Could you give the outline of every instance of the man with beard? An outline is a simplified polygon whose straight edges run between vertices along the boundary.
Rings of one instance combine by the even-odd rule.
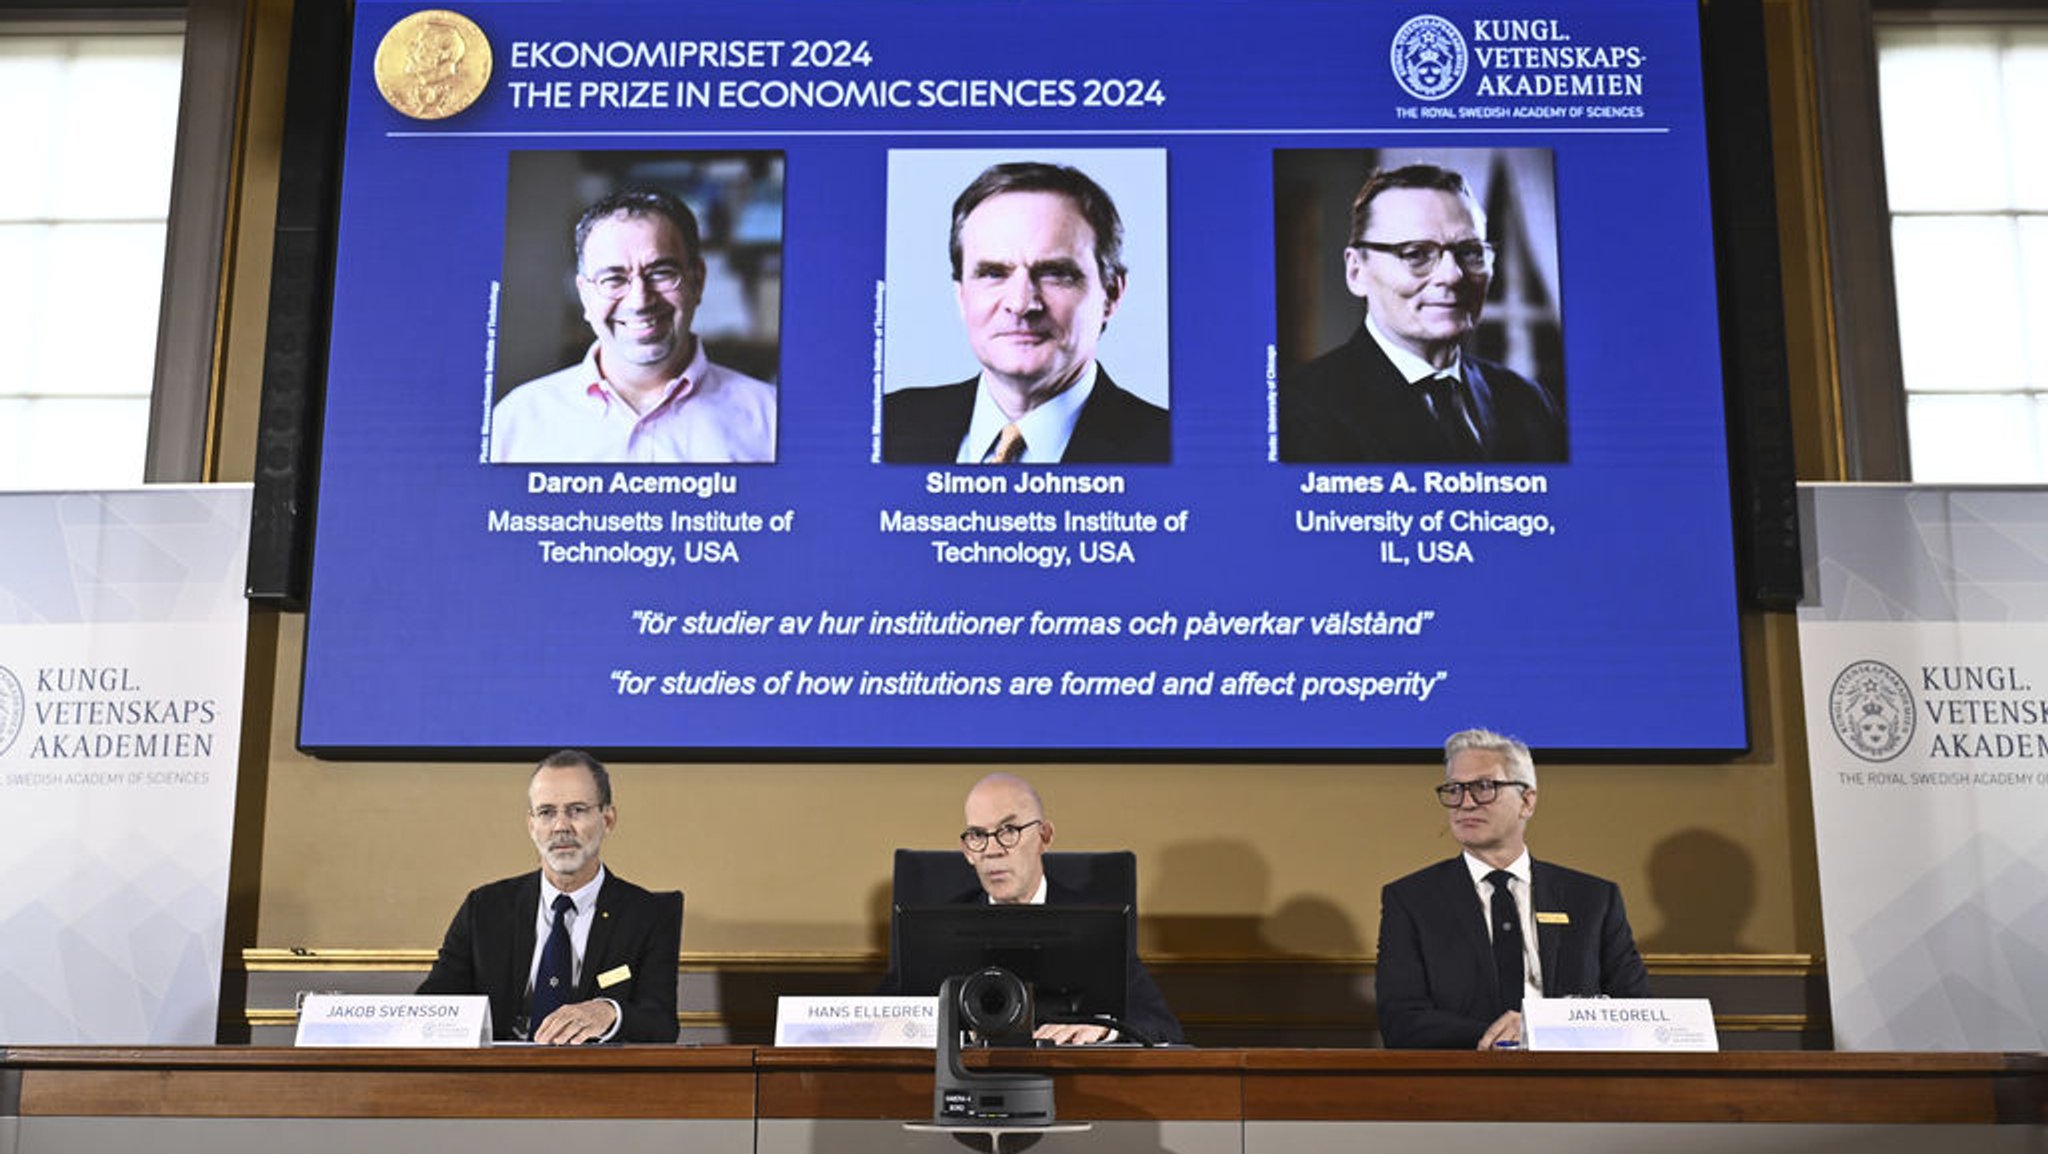
[[[583,213],[575,229],[578,295],[595,341],[581,362],[517,387],[493,408],[489,457],[496,463],[746,463],[775,461],[777,398],[775,386],[712,362],[691,326],[703,297],[707,273],[696,217],[682,201],[658,189],[632,188],[602,198]]]
[[[485,994],[490,996],[494,1036],[550,1044],[612,1041],[673,1043],[678,1036],[677,983],[683,898],[679,892],[652,893],[606,871],[599,849],[617,822],[608,772],[596,759],[581,751],[565,750],[546,757],[529,776],[527,828],[540,856],[540,870],[480,886],[468,895],[450,925],[431,972],[417,991],[422,994]]]

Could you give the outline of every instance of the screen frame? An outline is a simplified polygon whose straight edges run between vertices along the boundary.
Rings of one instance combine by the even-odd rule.
[[[895,957],[905,996],[936,996],[945,982],[996,965],[1032,985],[1035,1020],[1072,1021],[1079,1017],[1105,1016],[1121,1022],[1126,1008],[1133,910],[1126,904],[1041,905],[948,904],[894,906]],[[1072,1012],[1048,1020],[1041,984],[1073,992],[1064,995]]]
[[[1768,143],[1769,115],[1761,0],[1700,0],[1698,11],[1716,289],[1720,305],[1737,611],[1788,605],[1785,572],[1798,582],[1797,519],[1779,515],[1791,502],[1790,426],[1782,288],[1777,277],[1755,274],[1777,269],[1776,206],[1754,190],[1775,186]],[[327,365],[326,312],[331,305],[340,198],[333,194],[342,156],[351,36],[330,31],[352,27],[357,4],[347,0],[324,23],[295,20],[291,72],[315,84],[295,85],[287,112],[287,143],[298,156],[317,153],[328,162],[305,198],[319,224],[310,226],[306,211],[280,217],[278,236],[300,248],[317,239],[311,276],[276,281],[271,288],[274,316],[283,300],[300,297],[295,313],[311,318],[314,349],[272,333],[272,346],[298,345],[295,364],[267,363],[264,395],[295,396],[299,443],[290,472],[258,469],[259,504],[266,484],[297,516],[268,535],[269,548],[252,551],[251,597],[262,600],[266,588],[290,610],[303,604],[311,574],[319,432]],[[591,744],[609,760],[870,763],[948,763],[1010,760],[1022,755],[1144,763],[1396,763],[1436,754],[1433,748],[1221,748],[1173,746],[1138,748],[945,747],[628,746]],[[1750,701],[1754,673],[1745,659],[1741,673],[1745,736],[1739,746],[1705,748],[1538,746],[1545,756],[1604,763],[1639,761],[1718,762],[1744,757],[1755,747],[1756,709]],[[322,759],[491,761],[545,754],[537,746],[306,745],[300,750]],[[256,579],[259,552],[267,575]]]

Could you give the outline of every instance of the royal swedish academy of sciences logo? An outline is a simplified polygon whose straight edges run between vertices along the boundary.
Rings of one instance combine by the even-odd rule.
[[[1465,77],[1468,65],[1468,50],[1463,36],[1449,20],[1434,15],[1424,14],[1409,18],[1396,32],[1391,43],[1391,68],[1396,81],[1412,97],[1425,101],[1441,100],[1456,91]]]
[[[12,672],[6,666],[0,666],[0,755],[4,755],[18,737],[24,720],[26,700],[21,684]]]
[[[1907,748],[1916,729],[1915,706],[1909,686],[1897,672],[1881,661],[1867,660],[1852,663],[1841,671],[1831,688],[1828,705],[1829,715],[1835,734],[1847,750],[1862,760],[1873,762],[1891,761]]]

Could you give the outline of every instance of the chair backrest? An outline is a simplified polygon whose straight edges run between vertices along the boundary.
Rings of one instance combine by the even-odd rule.
[[[931,905],[947,902],[975,889],[980,884],[972,867],[958,850],[927,851],[899,849],[895,851],[891,906]],[[1045,871],[1051,881],[1106,904],[1136,905],[1135,855],[1127,850],[1098,852],[1048,851],[1043,857]]]

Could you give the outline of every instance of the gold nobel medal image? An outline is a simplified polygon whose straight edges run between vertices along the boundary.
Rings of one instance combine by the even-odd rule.
[[[401,19],[382,39],[375,55],[374,74],[380,93],[397,112],[414,119],[439,120],[463,111],[483,92],[491,73],[492,56],[489,44],[479,26],[466,17],[448,10],[424,10]]]

